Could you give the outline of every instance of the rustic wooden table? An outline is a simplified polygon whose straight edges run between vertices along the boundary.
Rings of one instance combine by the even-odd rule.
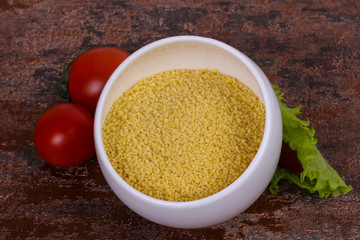
[[[360,200],[359,196],[360,172],[360,127],[360,1],[353,0],[281,1],[219,1],[215,0],[179,1],[138,1],[22,0],[16,1],[0,0],[0,104],[1,108],[0,127],[0,239],[244,239],[360,239]],[[188,34],[215,38],[235,47],[253,59],[263,70],[272,82],[280,86],[285,93],[286,103],[290,106],[303,105],[303,119],[310,119],[312,127],[316,128],[319,148],[330,163],[354,189],[345,196],[325,199],[282,181],[279,195],[271,195],[267,189],[248,210],[229,221],[209,228],[189,230],[174,229],[155,224],[139,216],[126,207],[112,192],[103,178],[96,157],[81,166],[66,169],[56,168],[45,163],[36,153],[32,140],[32,134],[36,121],[45,110],[62,101],[53,89],[59,83],[63,67],[81,53],[96,46],[111,45],[133,52],[146,44],[165,37]]]

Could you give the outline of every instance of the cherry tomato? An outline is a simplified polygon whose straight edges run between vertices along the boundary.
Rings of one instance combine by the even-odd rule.
[[[293,150],[289,147],[289,145],[284,142],[283,142],[280,156],[279,161],[279,165],[299,175],[303,172],[303,168],[301,163],[297,156],[297,152]]]
[[[62,103],[47,110],[39,119],[36,124],[33,135],[34,145],[36,150],[45,161],[53,165],[63,167],[69,167],[78,165],[83,163],[90,159],[95,153],[93,130],[93,116],[83,107],[74,103]]]
[[[127,52],[118,48],[112,47],[98,47],[85,52],[75,59],[70,68],[69,75],[69,93],[72,101],[81,105],[88,109],[94,115],[96,107],[100,95],[104,86],[113,72],[130,54]]]

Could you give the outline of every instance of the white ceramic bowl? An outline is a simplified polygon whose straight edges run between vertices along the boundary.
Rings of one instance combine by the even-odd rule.
[[[114,72],[105,86],[98,102],[95,117],[94,132],[97,158],[103,174],[110,187],[123,203],[140,215],[156,223],[178,228],[199,228],[209,226],[229,220],[245,210],[254,203],[267,187],[276,168],[280,154],[282,137],[282,123],[279,105],[275,94],[267,78],[259,67],[246,56],[231,46],[213,39],[193,36],[177,36],[156,41],[140,49],[127,58]],[[266,118],[264,136],[258,152],[245,172],[232,184],[214,195],[198,200],[186,202],[174,202],[159,200],[148,196],[138,191],[125,182],[118,174],[111,165],[104,149],[101,130],[106,116],[113,102],[138,81],[145,77],[162,71],[182,68],[197,69],[201,68],[216,69],[225,74],[235,77],[251,89],[263,102],[265,106]]]

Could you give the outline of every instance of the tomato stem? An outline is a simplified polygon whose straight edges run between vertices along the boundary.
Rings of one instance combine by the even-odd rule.
[[[70,93],[69,95],[68,86],[69,79],[68,78],[69,72],[72,62],[70,64],[66,64],[63,69],[61,81],[56,87],[55,90],[62,100],[64,102],[71,102]]]

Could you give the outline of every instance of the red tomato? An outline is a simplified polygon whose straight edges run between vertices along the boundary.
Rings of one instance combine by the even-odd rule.
[[[93,130],[93,116],[83,107],[74,103],[62,103],[51,108],[44,113],[37,122],[34,131],[33,137],[35,149],[45,161],[53,165],[63,167],[69,167],[81,164],[90,159],[95,153]]]
[[[70,68],[69,75],[69,90],[71,101],[79,104],[85,107],[94,115],[96,107],[100,95],[104,86],[113,72],[130,54],[123,50],[113,47],[98,47],[85,52],[75,59]]]
[[[303,168],[301,163],[297,156],[297,152],[293,150],[289,147],[289,145],[284,142],[283,142],[280,156],[279,161],[279,165],[299,175],[303,172]]]

